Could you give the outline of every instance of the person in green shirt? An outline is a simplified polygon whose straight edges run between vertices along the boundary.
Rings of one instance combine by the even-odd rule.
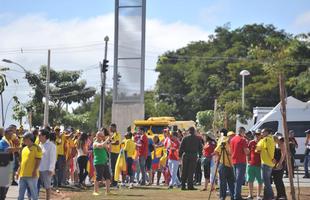
[[[96,171],[96,179],[94,183],[94,190],[93,195],[97,196],[99,195],[98,191],[99,187],[99,181],[103,181],[103,177],[105,179],[106,191],[106,195],[110,195],[111,194],[110,190],[111,176],[109,168],[108,159],[108,149],[111,142],[111,140],[109,136],[109,133],[107,129],[102,129],[102,131],[98,131],[96,135],[96,139],[93,145],[94,162],[94,166]]]

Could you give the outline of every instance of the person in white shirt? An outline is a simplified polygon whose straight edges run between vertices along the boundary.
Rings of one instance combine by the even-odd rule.
[[[41,183],[46,190],[46,200],[49,200],[51,195],[51,180],[55,170],[56,158],[56,146],[54,143],[50,142],[49,137],[50,133],[47,129],[43,129],[39,131],[39,134],[40,146],[42,150],[42,157],[39,168],[40,176],[39,178]]]

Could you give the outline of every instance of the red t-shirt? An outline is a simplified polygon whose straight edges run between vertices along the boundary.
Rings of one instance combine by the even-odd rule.
[[[178,160],[179,158],[178,154],[179,152],[180,142],[177,140],[171,140],[170,143],[171,141],[170,149],[169,147],[169,152],[168,159],[173,160]]]
[[[213,152],[214,152],[214,151],[216,147],[215,143],[213,142],[209,142],[211,143],[206,143],[203,148],[203,156],[207,157],[211,157]]]
[[[261,164],[261,162],[260,153],[255,152],[256,147],[257,143],[255,140],[251,140],[253,141],[250,141],[248,146],[249,148],[250,154],[250,158],[248,162],[250,166],[260,166]]]
[[[142,145],[138,148],[138,156],[144,156],[146,159],[148,155],[148,139],[146,135],[144,134],[143,134],[138,142],[138,143]]]
[[[239,135],[237,135],[231,139],[230,144],[231,153],[232,163],[235,164],[242,164],[242,163],[246,164],[246,155],[244,151],[244,148],[248,148],[247,140],[243,137]]]

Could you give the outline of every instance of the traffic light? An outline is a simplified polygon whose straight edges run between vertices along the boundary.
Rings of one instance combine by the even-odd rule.
[[[117,75],[117,85],[119,85],[120,79],[122,77],[119,72]]]
[[[108,62],[110,62],[106,59],[103,60],[102,68],[102,72],[104,72],[104,73],[108,71]]]

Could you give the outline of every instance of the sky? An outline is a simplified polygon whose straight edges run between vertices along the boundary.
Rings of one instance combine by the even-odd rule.
[[[0,59],[10,59],[21,64],[28,70],[37,72],[40,66],[47,63],[47,49],[51,49],[51,67],[57,70],[83,70],[82,78],[87,80],[88,85],[95,87],[99,90],[100,82],[98,63],[103,59],[104,43],[104,38],[107,34],[110,39],[108,56],[109,60],[113,61],[114,27],[114,0],[0,0]],[[272,0],[268,1],[254,0],[147,0],[146,41],[146,66],[145,89],[154,89],[158,74],[154,71],[158,56],[169,50],[173,50],[183,47],[191,41],[207,40],[209,35],[213,33],[216,27],[230,22],[232,29],[240,27],[246,24],[256,23],[273,24],[278,28],[294,34],[310,31],[310,0]],[[28,84],[23,78],[23,71],[15,66],[0,61],[0,67],[10,67],[12,70],[8,75],[10,85],[4,95],[4,105],[11,107],[13,103],[9,103],[13,95],[17,95],[22,102],[26,102],[28,98],[32,93]],[[110,68],[107,77],[107,86],[112,87],[112,68]],[[11,83],[14,78],[19,78],[19,85]],[[7,125],[11,120],[10,108],[7,116],[8,120]]]

